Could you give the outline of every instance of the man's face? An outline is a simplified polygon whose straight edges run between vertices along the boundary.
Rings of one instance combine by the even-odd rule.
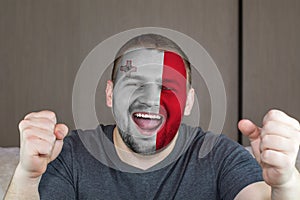
[[[129,52],[122,56],[117,67],[117,71],[113,93],[113,113],[121,136],[126,145],[136,153],[147,154],[153,154],[165,147],[170,143],[177,133],[183,114],[186,101],[186,70],[183,60],[178,54],[168,51],[160,51],[153,49],[138,49]]]

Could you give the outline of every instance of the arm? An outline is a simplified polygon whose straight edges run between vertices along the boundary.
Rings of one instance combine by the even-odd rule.
[[[266,183],[255,183],[245,188],[237,195],[236,199],[264,199],[281,200],[281,199],[290,200],[299,199],[300,195],[299,184],[300,186],[300,176],[298,171],[295,166],[297,156],[300,142],[300,126],[298,121],[277,110],[272,110],[264,117],[262,129],[258,127],[248,120],[242,120],[239,124],[239,128],[243,133],[245,135],[249,137],[254,155],[256,159],[260,164],[263,170],[263,176]],[[253,198],[253,195],[259,195],[255,198]]]
[[[66,135],[69,129],[63,124],[56,124],[56,117],[54,113],[49,111],[43,111],[29,114],[19,123],[20,137],[20,160],[4,199],[39,199],[38,187],[42,175],[46,170],[48,163],[55,159],[59,154],[62,148],[63,143],[63,139]]]

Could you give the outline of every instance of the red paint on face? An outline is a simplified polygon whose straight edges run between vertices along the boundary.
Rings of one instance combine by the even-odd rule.
[[[185,106],[186,100],[186,83],[187,79],[186,70],[183,59],[177,54],[169,51],[165,51],[164,54],[163,72],[162,77],[162,86],[160,100],[160,113],[166,116],[166,120],[163,126],[160,130],[157,135],[156,142],[156,150],[160,149],[168,145],[172,140],[175,136],[179,128],[183,114]]]

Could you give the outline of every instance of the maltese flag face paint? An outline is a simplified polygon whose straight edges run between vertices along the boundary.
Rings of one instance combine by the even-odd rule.
[[[121,136],[126,145],[136,153],[147,154],[153,154],[167,146],[174,138],[179,128],[185,107],[187,91],[186,90],[187,79],[186,70],[183,59],[176,53],[169,51],[161,51],[154,49],[138,49],[128,52],[122,56],[118,65],[115,83],[113,93],[113,113]]]

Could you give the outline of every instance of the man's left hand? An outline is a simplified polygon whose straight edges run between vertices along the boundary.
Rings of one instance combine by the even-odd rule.
[[[299,176],[299,173],[296,168],[295,165],[300,143],[300,125],[298,121],[284,113],[278,110],[271,110],[264,116],[262,129],[249,120],[244,119],[239,122],[238,126],[242,133],[250,139],[251,144],[254,156],[261,166],[263,170],[263,178],[267,184],[273,187],[279,187],[290,184],[288,183],[295,177]]]

